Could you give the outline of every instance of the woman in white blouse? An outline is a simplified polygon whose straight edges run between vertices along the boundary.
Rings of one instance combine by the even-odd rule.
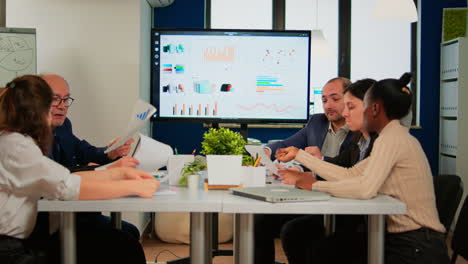
[[[109,199],[123,196],[132,195],[148,198],[152,196],[159,186],[159,182],[154,179],[150,174],[130,168],[119,168],[96,171],[79,172],[72,174],[64,167],[48,158],[49,151],[52,139],[51,126],[51,113],[52,91],[45,81],[38,76],[26,75],[15,79],[0,91],[0,243],[0,263],[38,263],[37,255],[31,247],[28,238],[35,225],[37,213],[37,201],[42,197],[49,199],[72,200],[78,199],[82,200]],[[122,261],[116,263],[124,263],[129,260],[125,255],[137,257],[138,259],[131,259],[132,263],[146,263],[140,246],[136,246],[136,252],[111,252],[117,259]],[[113,249],[119,249],[118,245]]]

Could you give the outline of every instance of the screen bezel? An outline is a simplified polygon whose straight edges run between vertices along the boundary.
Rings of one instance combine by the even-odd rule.
[[[159,110],[160,104],[160,87],[159,79],[155,86],[155,78],[159,77],[159,65],[157,69],[153,62],[153,59],[156,54],[155,49],[155,32],[167,32],[186,33],[186,35],[204,33],[235,32],[244,33],[264,33],[267,35],[307,34],[308,38],[308,48],[307,91],[306,110],[306,117],[302,119],[282,119],[248,118],[223,118],[203,117],[197,118],[175,117],[160,117],[158,111],[151,117],[151,121],[178,122],[201,123],[231,123],[250,124],[273,123],[306,123],[310,116],[310,104],[309,100],[310,96],[310,66],[311,54],[310,50],[311,44],[311,30],[286,30],[282,31],[274,30],[262,30],[240,29],[180,29],[158,28],[152,28],[150,40],[151,38],[150,77],[150,99],[152,104]],[[156,77],[155,71],[158,73]]]

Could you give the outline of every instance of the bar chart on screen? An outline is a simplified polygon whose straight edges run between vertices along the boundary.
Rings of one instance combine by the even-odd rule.
[[[262,75],[256,77],[256,92],[258,92],[262,93],[270,91],[286,91],[285,87],[281,82],[279,77],[267,75],[263,76]]]
[[[172,107],[172,114],[174,115],[189,116],[211,116],[215,117],[218,116],[218,102],[214,102],[213,104],[209,103],[205,104],[198,103],[200,104],[174,104]]]
[[[234,62],[235,58],[235,48],[230,46],[226,46],[222,47],[209,47],[204,49],[204,59],[205,61],[214,62]]]

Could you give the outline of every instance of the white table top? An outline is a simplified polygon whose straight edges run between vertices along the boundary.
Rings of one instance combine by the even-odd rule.
[[[368,215],[391,214],[406,214],[406,205],[402,202],[388,196],[381,195],[369,200],[345,199],[333,197],[329,200],[325,201],[301,202],[279,203],[271,203],[243,197],[231,194],[226,192],[223,198],[223,206],[222,211],[226,213],[275,213],[298,214],[364,214]]]
[[[174,188],[178,190],[175,194],[171,194],[154,196],[150,199],[146,199],[137,197],[128,197],[109,200],[75,201],[62,201],[40,200],[38,203],[38,211],[61,212],[96,212],[105,211],[134,212],[221,212],[222,204],[223,191],[211,191],[207,192],[200,190],[191,191],[186,188]],[[162,188],[169,187],[163,185]]]
[[[154,196],[150,199],[146,199],[137,197],[130,197],[108,200],[78,201],[56,201],[42,200],[38,202],[38,211],[61,212],[98,212],[102,211],[135,212],[213,212],[236,213],[258,213],[317,214],[376,214],[402,214],[406,213],[406,205],[402,202],[387,196],[380,195],[373,199],[367,200],[344,199],[332,197],[330,200],[324,201],[281,203],[274,204],[253,199],[233,195],[228,191],[215,190],[205,191],[201,190],[191,191],[185,188],[176,188],[178,191],[174,194]],[[161,188],[169,188],[166,184]]]

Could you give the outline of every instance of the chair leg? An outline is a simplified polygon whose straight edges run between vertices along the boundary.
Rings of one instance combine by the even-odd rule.
[[[458,254],[454,253],[453,252],[451,260],[451,264],[455,264],[456,262],[456,261]]]

